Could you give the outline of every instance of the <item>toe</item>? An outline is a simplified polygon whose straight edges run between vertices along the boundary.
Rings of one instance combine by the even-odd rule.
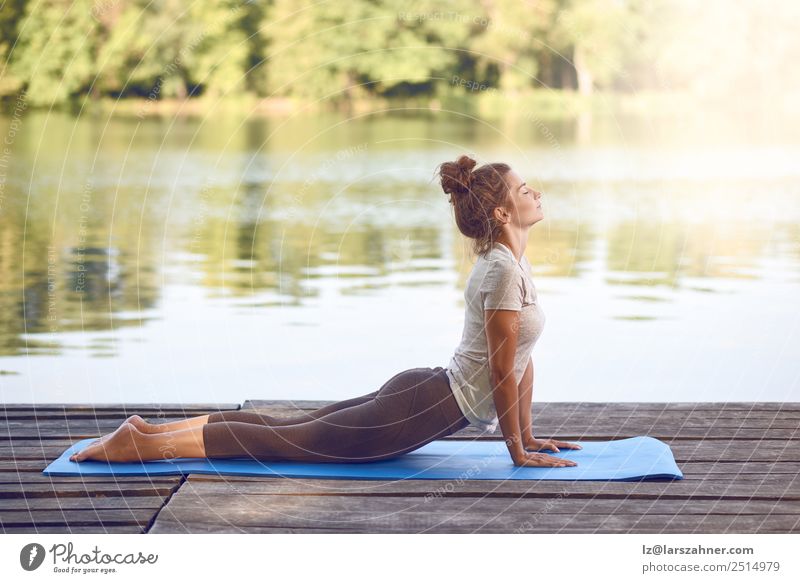
[[[73,454],[73,461],[77,462],[81,462],[85,460],[92,453],[95,448],[91,446],[86,447],[80,451]]]

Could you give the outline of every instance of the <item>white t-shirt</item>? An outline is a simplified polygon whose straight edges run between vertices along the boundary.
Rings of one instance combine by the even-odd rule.
[[[479,256],[467,280],[464,296],[466,301],[465,322],[461,341],[449,363],[445,368],[453,394],[462,412],[471,424],[493,433],[499,424],[491,386],[484,309],[501,309],[521,311],[514,371],[516,383],[520,382],[529,361],[533,347],[543,330],[545,317],[539,303],[531,275],[531,267],[525,255],[519,263],[510,249],[501,243],[496,242],[485,256]]]

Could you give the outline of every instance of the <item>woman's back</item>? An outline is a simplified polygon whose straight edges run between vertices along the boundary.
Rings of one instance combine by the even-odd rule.
[[[539,305],[535,288],[531,276],[531,266],[525,256],[519,263],[510,249],[497,241],[485,256],[479,256],[467,281],[464,295],[466,304],[464,326],[461,341],[457,347],[446,369],[451,388],[464,416],[474,425],[493,432],[497,426],[497,415],[494,405],[490,375],[484,311],[491,309],[521,311],[514,367],[514,373],[518,383],[522,377],[534,345],[543,331],[545,316]]]

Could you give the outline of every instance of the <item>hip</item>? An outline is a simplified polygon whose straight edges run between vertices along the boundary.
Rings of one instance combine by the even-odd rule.
[[[378,404],[408,419],[419,419],[423,417],[439,417],[441,425],[452,433],[466,427],[470,422],[462,413],[451,388],[445,368],[438,366],[407,369],[394,376],[382,386],[375,397]]]

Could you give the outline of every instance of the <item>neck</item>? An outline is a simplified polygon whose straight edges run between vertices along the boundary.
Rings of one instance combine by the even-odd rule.
[[[521,260],[525,250],[527,242],[527,230],[515,234],[503,233],[498,237],[497,241],[503,244],[510,249],[518,262]]]

